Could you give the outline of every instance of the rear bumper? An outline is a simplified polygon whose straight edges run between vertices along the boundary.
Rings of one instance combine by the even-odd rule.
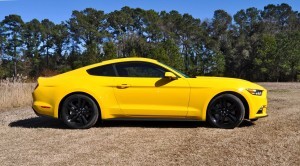
[[[35,113],[39,116],[49,116],[54,117],[53,112],[53,108],[50,104],[38,101],[34,101],[33,105],[32,106],[33,109]]]
[[[32,108],[36,115],[41,116],[45,116],[54,117],[54,109],[53,104],[49,104],[51,103],[46,101],[48,101],[46,96],[41,93],[37,93],[37,90],[36,90],[32,93],[33,101]]]
[[[32,108],[34,112],[37,116],[43,116],[43,115],[38,113],[32,105]]]

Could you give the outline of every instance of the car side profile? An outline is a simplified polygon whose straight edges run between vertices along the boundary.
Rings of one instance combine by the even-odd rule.
[[[40,77],[36,88],[33,93],[33,109],[37,115],[41,115],[48,116],[60,119],[69,127],[79,129],[90,128],[99,120],[124,119],[163,119],[208,121],[212,126],[220,128],[236,128],[244,119],[253,120],[267,116],[267,90],[259,85],[240,79],[217,77],[202,77],[191,78],[184,74],[164,64],[152,59],[142,58],[121,58],[105,61],[84,67],[52,77]]]

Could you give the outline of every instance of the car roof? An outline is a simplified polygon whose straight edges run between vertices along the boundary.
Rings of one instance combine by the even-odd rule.
[[[124,58],[120,58],[109,60],[103,61],[99,63],[108,63],[106,64],[118,62],[135,61],[142,61],[153,62],[157,62],[157,60],[152,59],[148,58],[138,57],[128,57]]]
[[[140,57],[128,57],[124,58],[119,58],[115,59],[107,60],[97,63],[83,67],[84,68],[86,69],[91,68],[102,65],[117,63],[122,62],[138,61],[148,62],[157,63],[158,61],[153,59]]]
[[[127,57],[125,58],[120,58],[109,60],[107,60],[97,63],[82,67],[68,72],[57,75],[58,76],[72,75],[76,75],[85,73],[87,74],[86,70],[100,66],[117,63],[124,62],[135,62],[133,61],[149,62],[155,64],[164,65],[160,63],[157,60],[148,58],[138,57]],[[171,71],[175,73],[179,76],[181,77],[185,77],[180,73],[179,73],[175,70],[167,66],[163,66],[166,68]]]

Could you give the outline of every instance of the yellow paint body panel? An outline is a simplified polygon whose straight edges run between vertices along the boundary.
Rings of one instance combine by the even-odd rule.
[[[39,86],[33,91],[33,108],[37,114],[59,118],[59,113],[60,105],[64,98],[69,95],[75,93],[83,93],[88,95],[94,99],[98,105],[101,111],[101,119],[126,118],[173,118],[192,119],[206,121],[206,112],[210,101],[219,94],[224,93],[233,93],[238,95],[243,98],[247,102],[249,109],[249,119],[254,119],[267,116],[266,110],[267,102],[267,90],[256,84],[243,80],[239,79],[216,77],[208,77],[186,78],[180,73],[162,64],[155,60],[143,58],[124,58],[106,61],[81,68],[49,78],[39,77],[38,82]],[[119,77],[93,76],[88,74],[86,70],[99,66],[109,64],[113,64],[121,62],[130,62],[132,61],[149,62],[160,66],[177,75],[178,79],[172,80],[165,78]],[[259,96],[251,95],[246,88],[263,90],[263,95]],[[257,111],[262,108],[261,112]]]

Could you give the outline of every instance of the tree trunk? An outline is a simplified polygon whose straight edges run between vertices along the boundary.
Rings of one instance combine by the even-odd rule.
[[[14,60],[13,58],[14,64],[14,68],[13,77],[13,81],[15,81],[17,74],[17,49],[15,45],[14,48]]]
[[[49,67],[49,54],[48,47],[46,47],[46,63],[48,69]]]

